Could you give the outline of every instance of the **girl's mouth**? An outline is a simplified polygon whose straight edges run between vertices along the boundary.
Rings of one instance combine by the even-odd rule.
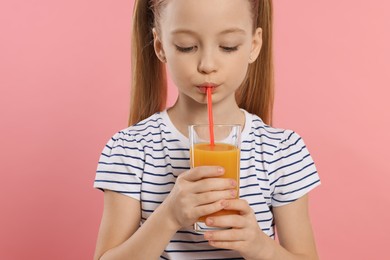
[[[204,94],[208,93],[207,92],[207,88],[211,88],[211,91],[213,94],[218,86],[216,84],[212,84],[210,83],[208,84],[203,84],[199,86],[197,86],[197,87],[199,91],[200,92]]]

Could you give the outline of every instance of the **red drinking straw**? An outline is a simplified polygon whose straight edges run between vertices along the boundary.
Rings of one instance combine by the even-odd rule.
[[[211,92],[212,88],[211,86],[207,86],[207,103],[208,111],[209,127],[210,141],[210,145],[213,146],[215,145],[214,138],[214,126],[212,108],[212,96]]]

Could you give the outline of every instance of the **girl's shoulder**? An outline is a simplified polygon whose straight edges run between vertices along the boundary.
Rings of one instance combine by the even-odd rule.
[[[164,112],[165,111],[161,112],[156,112],[156,113],[141,121],[122,130],[122,131],[138,133],[136,132],[142,132],[146,130],[150,130],[157,127],[165,126],[164,119],[162,115]]]
[[[149,117],[133,125],[127,127],[117,132],[116,135],[125,136],[136,138],[143,138],[154,135],[157,133],[161,133],[162,129],[166,127],[166,123],[163,116],[161,115],[165,112],[157,112]]]
[[[151,144],[161,143],[162,138],[165,138],[166,132],[166,125],[162,116],[162,112],[157,112],[149,117],[131,126],[125,128],[121,130],[114,133],[108,141],[103,151],[104,154],[109,157],[112,154],[129,156],[134,158],[135,154],[139,157],[143,157],[139,154],[144,154],[144,148]]]
[[[302,145],[303,141],[301,136],[293,130],[280,128],[268,125],[257,115],[245,111],[246,117],[247,122],[250,122],[249,126],[246,125],[247,130],[244,139],[246,138],[250,140],[259,140],[260,144],[270,153],[273,154],[288,147],[291,147],[298,144],[298,143]]]

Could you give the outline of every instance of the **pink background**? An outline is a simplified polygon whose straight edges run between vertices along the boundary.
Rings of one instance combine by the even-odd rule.
[[[103,193],[92,188],[98,158],[103,147],[112,134],[127,125],[130,76],[130,28],[132,1],[73,0],[63,1],[35,0],[0,1],[0,145],[1,174],[0,219],[0,259],[92,259],[103,203]],[[275,126],[293,129],[303,136],[315,160],[322,179],[322,186],[311,193],[311,213],[321,259],[383,259],[389,256],[390,229],[388,222],[390,218],[390,198],[388,187],[390,183],[390,167],[388,161],[390,138],[388,132],[390,125],[389,109],[390,65],[389,2],[385,0],[367,1],[359,0],[329,1],[297,0],[293,1],[275,1],[275,44],[277,91],[275,109]],[[175,98],[175,91],[171,91],[170,102]]]

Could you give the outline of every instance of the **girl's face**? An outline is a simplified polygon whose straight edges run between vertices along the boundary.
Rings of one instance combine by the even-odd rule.
[[[213,85],[213,103],[225,100],[234,100],[234,92],[244,80],[249,64],[257,58],[261,47],[261,28],[254,30],[249,0],[168,0],[161,13],[161,18],[158,22],[159,28],[153,30],[155,39],[154,43],[156,52],[161,59],[166,61],[172,79],[179,91],[180,98],[199,103],[206,104],[205,85],[209,83]]]

